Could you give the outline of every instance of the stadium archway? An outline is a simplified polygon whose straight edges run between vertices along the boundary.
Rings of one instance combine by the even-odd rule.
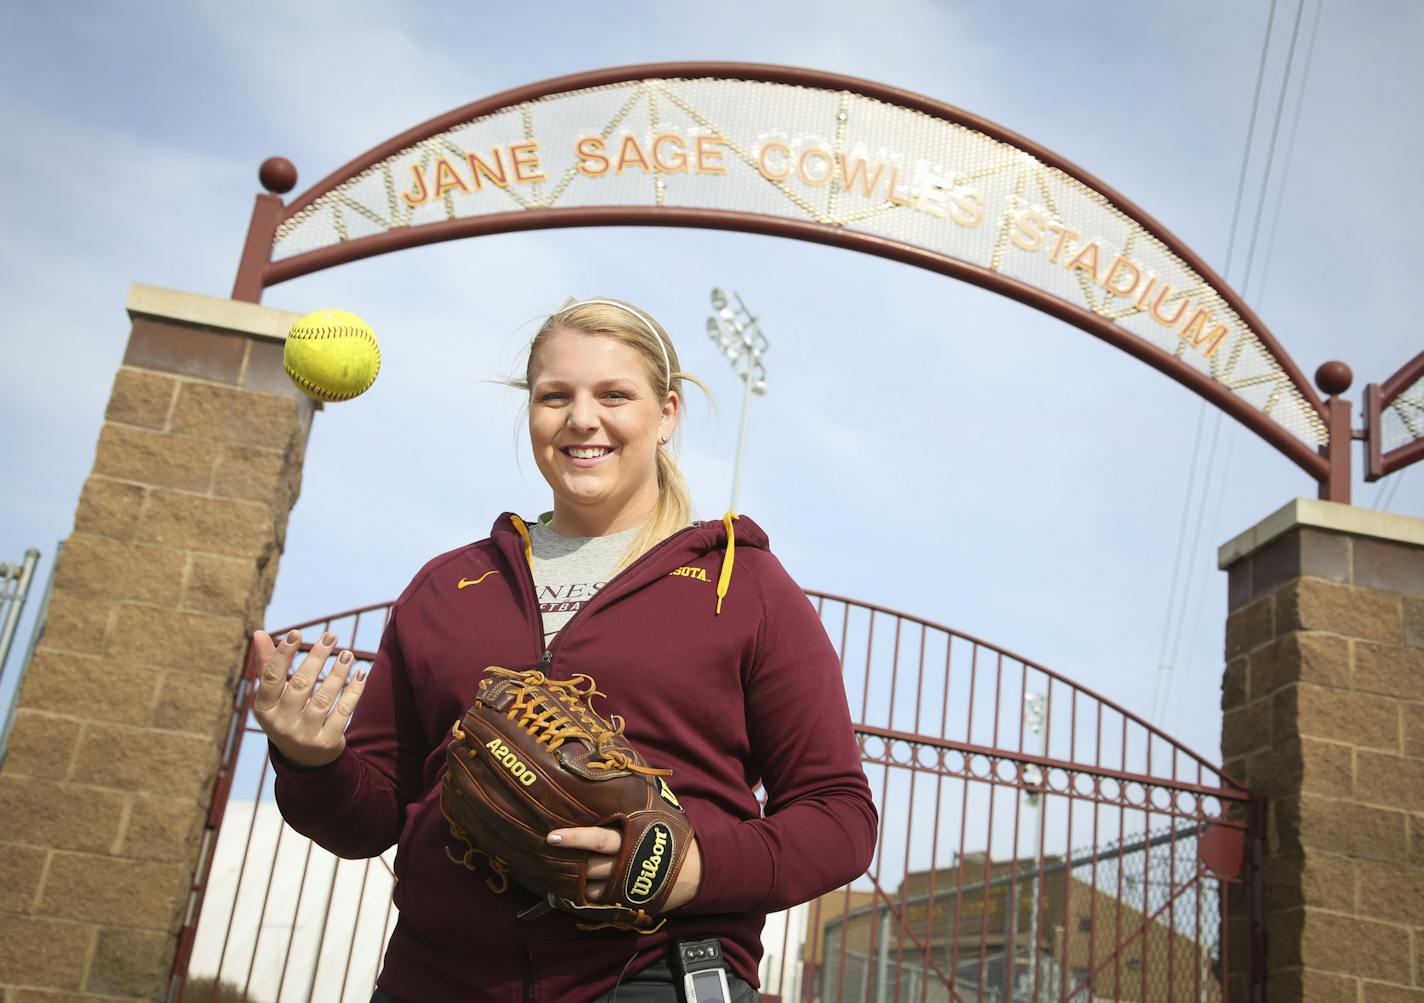
[[[507,91],[436,117],[364,153],[286,204],[279,197],[296,186],[296,169],[282,157],[267,160],[232,298],[256,303],[268,285],[372,255],[461,237],[544,228],[633,225],[714,228],[789,237],[862,251],[972,282],[1068,322],[1154,367],[1236,418],[1316,479],[1323,500],[1350,501],[1350,404],[1339,398],[1353,378],[1343,362],[1327,362],[1316,374],[1323,400],[1254,312],[1195,253],[1132,202],[1066,159],[993,123],[932,99],[877,83],[813,70],[752,64],[700,62],[626,66],[566,76]],[[1424,425],[1410,421],[1394,454],[1406,462],[1419,457]],[[1387,473],[1393,456],[1369,466],[1370,480]],[[1375,419],[1360,437],[1380,439]]]

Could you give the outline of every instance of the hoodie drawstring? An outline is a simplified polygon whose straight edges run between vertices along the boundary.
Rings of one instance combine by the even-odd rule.
[[[511,520],[516,529],[519,533],[523,541],[524,551],[526,559],[532,571],[533,566],[532,545],[530,535],[522,518],[515,514],[511,513]]]
[[[714,615],[720,615],[722,600],[729,591],[734,560],[735,540],[733,520],[741,518],[729,510],[724,516],[722,520],[727,532],[727,539],[724,558],[717,586],[717,607]]]

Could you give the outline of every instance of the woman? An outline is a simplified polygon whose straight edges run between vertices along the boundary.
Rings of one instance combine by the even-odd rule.
[[[806,901],[861,875],[870,862],[877,820],[849,719],[837,656],[812,605],[769,550],[767,536],[750,518],[729,513],[720,521],[693,521],[688,491],[667,444],[678,424],[685,378],[666,332],[647,314],[619,300],[588,300],[566,305],[543,325],[531,344],[525,380],[507,382],[529,393],[529,429],[536,463],[553,491],[553,509],[532,526],[508,511],[496,519],[490,537],[437,557],[421,570],[395,603],[370,673],[351,673],[352,652],[342,650],[323,684],[313,686],[338,640],[325,633],[288,679],[299,636],[254,635],[263,666],[253,712],[269,737],[280,811],[294,828],[343,858],[371,857],[397,843],[395,900],[400,912],[373,1000],[412,1003],[531,1000],[680,1000],[666,956],[676,940],[719,937],[736,1001],[754,1000],[764,915]],[[496,895],[488,872],[452,838],[438,803],[450,725],[462,715],[487,665],[542,669],[556,679],[586,672],[608,696],[599,709],[625,718],[627,736],[652,765],[672,769],[671,781],[696,835],[665,909],[667,923],[655,934],[580,931],[571,915],[555,911],[526,922],[515,917],[536,900],[518,886]],[[605,879],[622,835],[611,827],[550,832],[550,842],[589,851],[588,878]],[[764,818],[753,791],[760,781],[767,793]]]

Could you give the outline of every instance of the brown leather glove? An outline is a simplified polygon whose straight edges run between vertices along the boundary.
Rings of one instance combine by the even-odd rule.
[[[622,718],[604,719],[590,704],[597,692],[592,677],[580,674],[569,680],[551,680],[538,670],[520,671],[488,666],[474,703],[452,727],[440,805],[454,836],[466,845],[465,853],[446,855],[474,871],[479,865],[473,858],[483,857],[492,873],[486,880],[493,891],[505,892],[510,877],[545,900],[520,916],[531,919],[553,907],[576,915],[587,930],[608,926],[645,933],[655,932],[666,921],[659,917],[693,838],[693,829],[663,777],[672,771],[651,768],[623,736]],[[587,896],[587,851],[550,845],[545,837],[553,828],[610,826],[622,829],[622,846],[613,871],[597,901]]]

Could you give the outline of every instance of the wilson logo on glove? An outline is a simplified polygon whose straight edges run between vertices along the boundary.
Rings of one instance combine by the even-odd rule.
[[[666,865],[670,858],[669,845],[672,841],[672,835],[666,824],[654,823],[645,833],[633,858],[630,874],[630,879],[626,892],[629,901],[640,905],[649,901],[662,886],[666,879]]]
[[[525,786],[532,786],[537,781],[537,775],[520,761],[515,753],[511,750],[500,739],[494,739],[486,744],[486,748],[492,753],[493,757],[503,765]]]

